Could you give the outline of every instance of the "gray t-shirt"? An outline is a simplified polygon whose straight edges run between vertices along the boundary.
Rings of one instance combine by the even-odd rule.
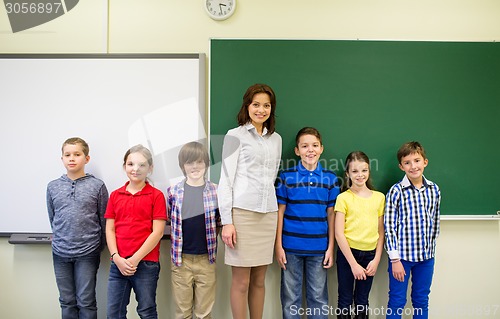
[[[84,256],[104,247],[105,240],[105,222],[104,215],[108,200],[108,192],[104,182],[87,173],[85,176],[73,181],[65,175],[49,183],[47,187],[47,206],[49,218],[53,234],[52,243],[53,252],[59,256],[68,258]]]

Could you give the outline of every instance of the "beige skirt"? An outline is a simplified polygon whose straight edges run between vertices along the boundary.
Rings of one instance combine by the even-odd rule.
[[[245,210],[233,207],[232,212],[233,222],[236,232],[236,244],[234,250],[225,245],[225,265],[241,267],[253,267],[257,266],[268,265],[273,262],[274,247],[277,225],[277,212],[262,213]]]

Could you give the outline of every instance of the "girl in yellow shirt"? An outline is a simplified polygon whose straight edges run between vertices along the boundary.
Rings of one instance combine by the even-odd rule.
[[[385,202],[385,195],[374,190],[370,178],[369,157],[361,151],[350,152],[346,159],[345,181],[342,188],[343,192],[337,197],[335,208],[335,235],[339,248],[337,254],[338,296],[337,318],[350,318],[354,313],[354,318],[368,318],[369,311],[368,304],[368,299],[373,279],[378,267],[382,253],[384,238],[383,213]]]

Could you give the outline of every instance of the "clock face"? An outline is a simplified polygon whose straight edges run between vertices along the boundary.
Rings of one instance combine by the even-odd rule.
[[[205,0],[205,7],[208,14],[212,19],[219,20],[223,20],[228,18],[234,13],[236,5],[236,0]]]

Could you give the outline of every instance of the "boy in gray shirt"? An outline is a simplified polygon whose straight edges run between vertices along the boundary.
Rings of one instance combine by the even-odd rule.
[[[50,182],[47,187],[47,204],[49,219],[53,234],[52,240],[53,260],[55,275],[60,297],[59,298],[63,319],[97,319],[96,284],[96,276],[100,261],[100,254],[105,244],[105,221],[104,216],[108,199],[108,192],[104,182],[85,172],[85,166],[90,160],[88,144],[81,138],[76,137],[67,139],[62,146],[62,160],[67,172],[59,178]]]

